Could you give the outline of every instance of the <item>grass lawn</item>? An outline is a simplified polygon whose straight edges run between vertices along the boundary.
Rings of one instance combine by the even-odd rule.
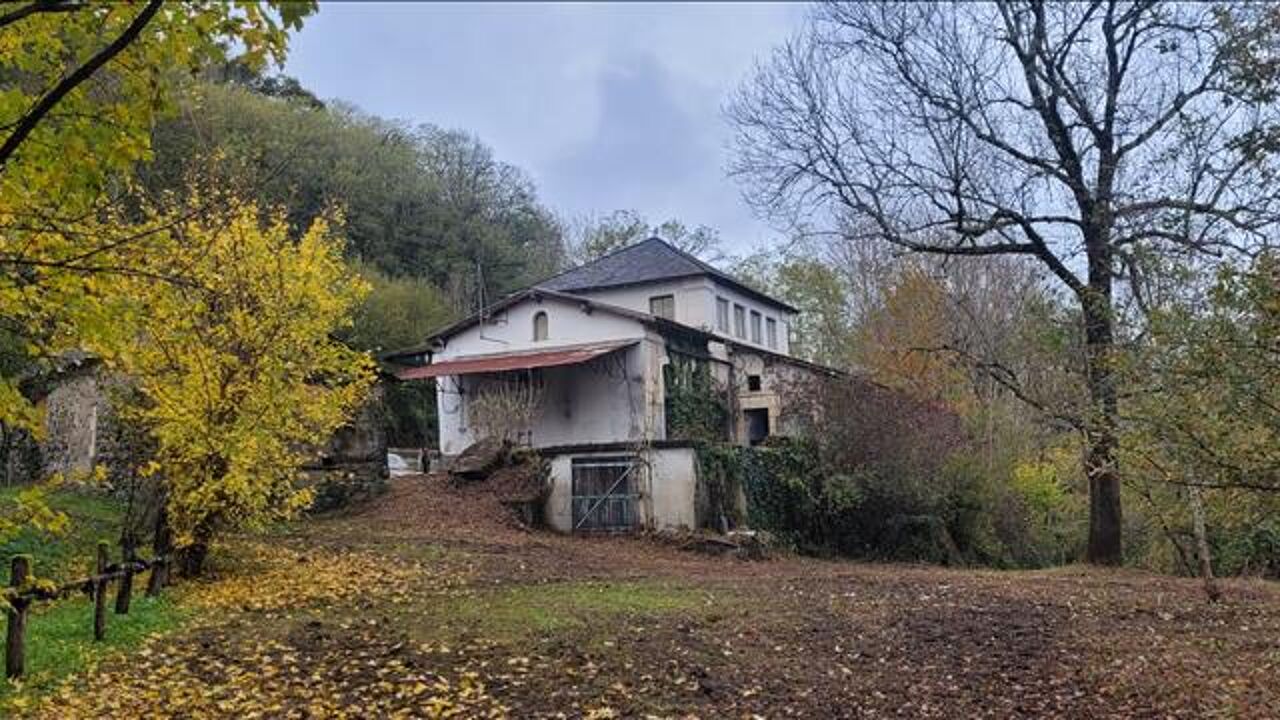
[[[83,596],[41,606],[28,617],[26,648],[26,676],[19,682],[0,681],[0,704],[18,697],[35,697],[55,686],[66,676],[85,670],[110,653],[135,647],[148,637],[180,627],[192,614],[173,599],[134,596],[128,615],[115,615],[109,605],[106,636],[101,643],[93,641],[93,602]]]
[[[38,576],[64,581],[87,574],[94,567],[97,543],[103,539],[111,544],[113,554],[118,552],[118,541],[123,510],[123,504],[101,493],[64,489],[49,493],[46,499],[51,509],[65,513],[71,519],[68,531],[62,535],[54,535],[25,528],[15,537],[0,545],[0,556],[4,562],[3,578],[7,581],[9,559],[16,554],[31,554],[34,563],[33,572]],[[0,507],[10,506],[21,488],[0,488]]]
[[[0,703],[28,700],[55,685],[61,678],[84,670],[109,653],[134,647],[147,637],[179,627],[191,614],[171,597],[145,598],[146,575],[136,580],[129,615],[114,615],[114,585],[108,612],[106,637],[101,643],[93,640],[93,603],[88,597],[78,596],[51,603],[37,603],[28,616],[26,643],[26,676],[19,682],[0,681]],[[36,575],[64,582],[89,574],[95,563],[97,543],[102,539],[112,543],[113,554],[118,552],[117,545],[123,509],[120,503],[102,494],[61,489],[48,495],[47,500],[51,508],[66,513],[71,520],[67,533],[56,535],[25,529],[9,541],[0,545],[0,556],[5,562],[4,576],[7,580],[7,560],[17,554],[31,554]],[[16,496],[18,488],[0,489],[0,503],[9,503]]]

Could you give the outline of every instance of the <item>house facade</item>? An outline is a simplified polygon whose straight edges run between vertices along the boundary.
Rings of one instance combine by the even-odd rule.
[[[790,356],[790,329],[797,311],[654,237],[517,292],[471,317],[437,332],[423,345],[389,357],[413,365],[399,374],[402,380],[436,379],[440,454],[453,457],[481,438],[500,435],[539,450],[550,461],[554,488],[545,508],[547,524],[564,531],[713,526],[704,504],[706,491],[698,481],[693,439],[713,439],[748,444],[790,429],[781,398],[788,382],[807,374],[833,372]],[[713,394],[715,413],[690,416],[678,405],[691,389]]]

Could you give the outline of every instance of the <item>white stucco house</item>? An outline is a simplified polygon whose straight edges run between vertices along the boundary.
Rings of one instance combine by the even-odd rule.
[[[510,295],[470,317],[436,332],[422,345],[387,356],[410,367],[398,373],[404,381],[436,380],[440,452],[447,459],[480,439],[477,409],[484,398],[508,388],[511,396],[529,399],[516,438],[549,458],[554,486],[545,508],[547,524],[562,531],[689,527],[714,524],[700,513],[701,493],[693,444],[669,423],[674,384],[690,370],[710,379],[723,401],[723,427],[700,428],[700,435],[746,444],[788,429],[779,393],[796,373],[833,373],[828,369],[791,357],[788,347],[796,308],[754,289],[660,239],[652,237]]]

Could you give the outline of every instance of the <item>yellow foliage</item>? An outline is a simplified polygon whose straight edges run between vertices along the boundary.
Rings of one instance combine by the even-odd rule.
[[[374,615],[334,611],[335,606],[358,607],[369,601],[398,603],[425,581],[432,590],[462,582],[461,578],[392,556],[349,550],[309,547],[305,553],[277,542],[238,540],[219,556],[232,562],[225,576],[175,588],[179,602],[199,608],[192,625],[178,637],[152,638],[126,658],[106,660],[88,673],[70,679],[54,692],[36,701],[18,694],[6,708],[18,715],[45,718],[370,718],[507,718],[508,710],[491,695],[481,675],[469,663],[457,668],[432,661],[431,647],[414,647]],[[327,609],[323,620],[307,620],[306,610]]]
[[[1066,510],[1071,483],[1079,473],[1078,451],[1067,446],[1049,449],[1042,458],[1019,462],[1012,470],[1011,486],[1038,516],[1049,517]]]
[[[908,267],[894,283],[883,291],[882,306],[868,317],[860,332],[861,336],[856,344],[858,362],[875,380],[925,400],[941,401],[962,414],[973,410],[974,402],[971,386],[964,371],[953,362],[954,358],[942,349],[949,343],[949,321],[945,288],[922,268]]]
[[[189,203],[201,212],[152,212],[147,221],[157,229],[148,251],[132,258],[139,272],[117,280],[115,291],[128,304],[130,337],[113,333],[86,338],[88,347],[135,382],[138,401],[122,410],[123,417],[147,429],[157,444],[157,454],[141,471],[164,478],[167,517],[179,546],[206,538],[217,527],[257,526],[269,520],[290,517],[310,503],[310,491],[295,487],[299,466],[358,408],[373,380],[373,359],[334,340],[331,334],[346,325],[368,287],[342,260],[342,243],[321,218],[298,239],[292,239],[283,213],[269,213],[232,195],[212,194]]]
[[[151,159],[150,137],[155,121],[174,109],[173,97],[195,70],[226,61],[233,46],[240,51],[240,60],[253,69],[283,59],[289,33],[316,7],[313,2],[265,3],[171,3],[163,5],[121,52],[61,98],[7,158],[0,158],[0,315],[6,327],[21,328],[12,341],[30,356],[51,355],[78,348],[81,332],[111,333],[114,301],[110,288],[113,275],[132,272],[126,252],[149,242],[149,233],[130,222],[104,224],[101,217],[119,204],[119,196],[136,164]],[[131,26],[145,12],[141,3],[73,3],[57,6],[53,12],[36,12],[0,27],[0,76],[9,79],[0,90],[0,143],[8,143],[43,97]],[[16,377],[0,374],[0,423],[37,428],[40,416],[17,389]]]
[[[156,121],[174,108],[173,97],[194,71],[226,61],[234,47],[249,68],[283,60],[289,34],[316,5],[307,1],[288,3],[167,3],[159,8],[128,45],[79,84],[70,88],[42,118],[34,110],[62,84],[119,38],[150,10],[141,3],[24,3],[37,13],[4,12],[14,16],[0,31],[0,144],[13,153],[0,158],[0,352],[29,361],[80,349],[85,335],[122,340],[128,334],[127,310],[113,293],[114,278],[134,272],[128,256],[151,240],[150,229],[127,222],[103,223],[119,206],[135,166],[151,159],[150,137]],[[0,423],[41,435],[42,414],[18,388],[24,362],[0,369]],[[32,497],[0,518],[0,533],[21,523],[24,513],[46,518],[49,513]]]
[[[210,609],[272,611],[294,610],[364,596],[376,596],[395,602],[409,599],[411,579],[424,577],[423,569],[396,559],[368,553],[316,549],[303,553],[278,544],[244,542],[235,544],[231,555],[235,564],[228,576],[198,583],[183,590],[184,596],[197,606]],[[432,583],[454,582],[442,577]]]
[[[4,542],[24,527],[30,527],[47,533],[56,534],[65,533],[70,520],[65,513],[51,509],[45,501],[46,491],[60,483],[60,476],[55,476],[45,482],[25,488],[18,493],[13,502],[0,517],[0,542]]]

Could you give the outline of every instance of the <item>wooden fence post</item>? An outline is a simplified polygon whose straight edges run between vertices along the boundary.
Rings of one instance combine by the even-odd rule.
[[[100,641],[104,639],[106,623],[106,602],[107,580],[100,577],[106,573],[109,562],[109,546],[107,542],[99,541],[97,551],[97,574],[99,578],[94,583],[94,597],[95,601],[94,622],[94,641]]]
[[[7,627],[5,661],[6,678],[20,678],[24,674],[25,646],[25,631],[28,602],[15,597],[11,602],[11,606],[7,611]],[[15,555],[11,561],[10,586],[15,589],[21,587],[27,582],[31,569],[31,557],[27,555]]]
[[[162,588],[165,583],[165,569],[167,561],[165,558],[159,556],[152,560],[146,593],[147,597],[158,597]]]
[[[129,611],[133,586],[133,575],[132,564],[135,560],[135,554],[131,543],[125,543],[122,548],[122,562],[124,566],[123,573],[118,586],[115,605],[115,614],[127,614]]]

